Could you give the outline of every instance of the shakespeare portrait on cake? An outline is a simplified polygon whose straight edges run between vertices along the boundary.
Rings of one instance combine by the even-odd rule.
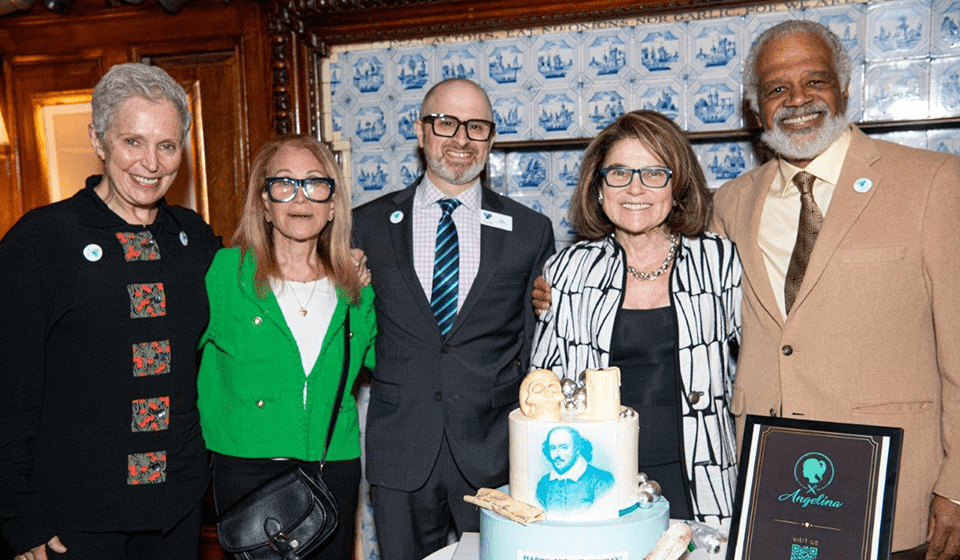
[[[613,474],[594,465],[594,445],[576,429],[570,426],[561,426],[550,429],[543,442],[542,452],[550,466],[550,470],[541,477],[537,485],[536,496],[541,507],[551,514],[575,513],[598,506],[615,499]]]

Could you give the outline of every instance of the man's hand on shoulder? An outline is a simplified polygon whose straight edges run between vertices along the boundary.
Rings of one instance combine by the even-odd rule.
[[[372,280],[372,276],[367,264],[367,258],[363,250],[358,248],[351,248],[351,257],[358,270],[359,279],[362,286],[368,286]]]
[[[534,281],[533,290],[531,296],[535,314],[539,316],[541,312],[546,311],[550,308],[551,302],[551,290],[550,286],[544,278],[543,275],[539,275]]]
[[[934,494],[930,512],[927,538],[929,545],[925,560],[954,560],[960,557],[960,505],[947,498]]]
[[[16,556],[14,560],[47,560],[49,557],[47,553],[47,548],[48,548],[59,554],[63,554],[67,552],[66,546],[62,544],[58,536],[53,536],[46,544],[42,544],[28,551]]]

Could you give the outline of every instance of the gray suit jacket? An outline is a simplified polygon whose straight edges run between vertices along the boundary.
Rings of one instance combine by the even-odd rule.
[[[466,480],[476,487],[504,485],[508,479],[507,414],[518,405],[519,383],[528,370],[534,319],[530,296],[533,281],[555,248],[550,219],[486,188],[482,191],[482,209],[512,217],[512,231],[481,225],[481,259],[477,276],[446,339],[442,337],[414,268],[412,242],[413,186],[372,201],[354,210],[354,240],[366,253],[373,278],[378,326],[375,369],[372,380],[366,432],[366,477],[372,484],[409,492],[421,486],[431,472],[445,432],[453,455]],[[402,221],[390,220],[395,211],[402,211]]]

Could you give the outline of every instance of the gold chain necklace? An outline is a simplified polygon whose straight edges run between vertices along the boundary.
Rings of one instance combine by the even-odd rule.
[[[298,296],[296,292],[285,278],[283,282],[288,286],[291,292],[294,296],[296,301],[299,306],[299,312],[301,316],[306,317],[308,313],[307,307],[312,299],[318,283],[319,283],[319,280],[313,280],[313,287],[307,300],[305,303],[301,303]]]
[[[678,235],[671,233],[670,241],[671,245],[667,255],[660,267],[650,272],[642,272],[638,271],[633,267],[628,265],[627,268],[628,273],[639,280],[654,280],[668,270],[675,259],[678,249],[680,240]]]

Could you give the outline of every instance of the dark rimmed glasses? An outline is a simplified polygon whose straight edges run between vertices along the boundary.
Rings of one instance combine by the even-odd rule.
[[[265,182],[265,189],[271,201],[283,203],[292,201],[296,196],[298,190],[302,190],[308,200],[319,203],[329,201],[333,196],[335,189],[335,182],[333,178],[315,177],[303,179],[295,179],[287,177],[266,177]]]
[[[438,136],[443,137],[454,137],[462,125],[466,132],[467,138],[474,141],[486,141],[490,139],[494,132],[495,128],[495,123],[487,120],[477,119],[471,119],[463,121],[453,116],[442,114],[431,114],[421,118],[422,122],[431,124],[433,133]]]
[[[631,168],[624,166],[609,166],[600,169],[599,172],[602,175],[607,186],[617,188],[626,187],[631,183],[634,174],[639,175],[641,183],[648,188],[662,188],[666,186],[672,176],[672,172],[669,168],[661,166],[650,166],[638,168]]]

